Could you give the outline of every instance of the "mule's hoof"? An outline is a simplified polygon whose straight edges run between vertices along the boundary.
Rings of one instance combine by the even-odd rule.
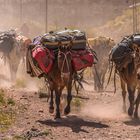
[[[126,106],[123,106],[123,112],[126,113],[127,113],[127,111]]]
[[[127,115],[127,109],[122,109],[123,113],[126,113]]]
[[[134,113],[134,117],[135,119],[139,119],[138,114],[139,113]]]
[[[60,119],[61,117],[60,118],[60,113],[56,113],[55,115],[55,119],[54,117],[55,121],[56,119]]]
[[[49,113],[52,113],[50,114],[54,113],[54,108],[49,108]]]
[[[55,117],[54,122],[58,123],[62,122],[62,119],[60,118],[56,118]]]
[[[70,113],[70,107],[66,107],[64,111],[64,114],[67,115]]]
[[[130,108],[128,110],[128,115],[131,116],[133,115],[133,110],[134,109]]]

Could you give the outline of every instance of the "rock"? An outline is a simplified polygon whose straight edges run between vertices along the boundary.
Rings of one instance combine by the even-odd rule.
[[[25,119],[29,119],[29,117],[25,117]]]
[[[32,126],[31,131],[38,131],[38,129],[33,127]]]
[[[43,109],[40,109],[39,112],[42,113],[44,112]]]

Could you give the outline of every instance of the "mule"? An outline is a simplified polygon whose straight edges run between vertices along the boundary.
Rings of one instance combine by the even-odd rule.
[[[49,110],[50,113],[53,113],[54,111],[53,93],[55,93],[55,100],[56,108],[55,119],[60,118],[60,100],[64,87],[66,87],[67,91],[67,105],[64,110],[64,114],[66,115],[70,113],[70,105],[72,98],[72,93],[71,95],[72,87],[73,77],[74,71],[72,65],[72,59],[71,55],[70,46],[68,47],[60,47],[58,53],[57,59],[54,60],[54,62],[53,66],[51,70],[48,74],[45,75],[45,77],[49,83],[51,95]]]
[[[108,55],[111,49],[115,44],[114,40],[108,37],[104,37],[100,36],[96,38],[89,38],[88,41],[92,49],[96,52],[98,59],[98,60],[97,64],[93,66],[92,70],[94,78],[94,88],[96,91],[100,91],[104,90],[105,75],[106,75],[108,69],[109,63],[109,59]]]
[[[128,38],[125,38],[112,49],[111,54],[111,60],[115,65],[115,72],[117,72],[120,78],[122,92],[123,102],[123,110],[126,111],[126,97],[127,91],[129,96],[128,95],[130,105],[128,109],[128,115],[131,116],[134,114],[134,118],[138,118],[138,110],[140,99],[140,82],[138,78],[139,71],[140,65],[140,53],[139,46],[137,46],[134,42],[133,44],[132,36]],[[135,101],[135,92],[137,88],[137,96]]]
[[[11,31],[7,32],[3,32],[5,33],[5,36],[1,36],[2,38],[1,37],[2,42],[0,44],[0,52],[2,52],[4,60],[4,61],[8,63],[10,72],[10,80],[13,81],[16,79],[16,75],[18,68],[19,65],[21,60],[25,61],[24,60],[24,59],[26,52],[26,48],[29,43],[31,43],[31,40],[30,39],[23,36],[21,36],[17,35],[15,31],[11,33]]]

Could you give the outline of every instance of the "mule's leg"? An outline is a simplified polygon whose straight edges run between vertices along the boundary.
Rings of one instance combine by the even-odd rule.
[[[17,54],[16,50],[13,50],[10,54],[8,61],[9,65],[10,72],[11,76],[11,79],[10,80],[15,82],[16,78],[16,76],[19,64],[20,64],[21,57]]]
[[[60,118],[60,107],[59,109],[60,102],[60,98],[61,94],[60,90],[56,89],[58,90],[55,90],[55,98],[56,108],[56,112],[55,119]]]
[[[99,90],[99,86],[98,82],[99,82],[97,75],[97,72],[93,66],[93,74],[94,78],[93,76],[94,80],[94,90],[97,91]]]
[[[12,82],[16,80],[16,76],[18,68],[19,67],[14,64],[11,63],[13,62],[9,63],[10,74],[11,78],[10,76],[11,79],[10,79]]]
[[[107,72],[108,68],[108,65],[110,64],[106,63],[105,67],[102,71],[102,90],[104,90],[104,86],[105,76]]]
[[[123,111],[126,112],[126,87],[125,83],[122,79],[120,80],[121,84],[122,93],[123,101]]]
[[[69,83],[67,87],[68,94],[67,97],[67,105],[64,111],[65,116],[66,115],[70,113],[70,105],[72,98],[71,92],[72,88],[72,83]]]
[[[128,113],[131,117],[133,115],[134,107],[134,96],[136,87],[134,86],[127,85],[128,95],[129,93],[129,98],[130,106],[128,110]]]
[[[97,77],[93,71],[94,79],[94,90],[97,91],[97,78],[95,77]]]
[[[102,75],[99,71],[97,77],[97,83],[98,91],[99,93],[102,89],[102,84],[101,77]]]
[[[100,78],[101,79],[100,73],[98,73],[98,76],[95,72],[94,75],[94,90],[99,92],[101,88]]]
[[[54,112],[54,108],[53,103],[54,105],[53,98],[53,90],[51,88],[51,96],[50,101],[49,112],[52,113]]]
[[[138,94],[135,102],[136,106],[134,114],[135,119],[136,118],[138,118],[138,109],[140,102],[140,89],[138,89]]]
[[[101,88],[102,92],[104,89],[104,85],[105,77],[105,73],[102,73],[101,80]]]

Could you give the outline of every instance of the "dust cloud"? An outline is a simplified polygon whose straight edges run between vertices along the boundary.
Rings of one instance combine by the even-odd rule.
[[[21,60],[21,64],[20,62],[19,67],[17,73],[17,78],[15,79],[19,80],[18,79],[22,80],[22,81],[25,85],[25,89],[26,91],[30,91],[37,92],[42,85],[42,80],[41,80],[36,77],[32,78],[31,76],[26,73],[26,67],[24,63],[23,64]]]
[[[1,57],[0,62],[0,88],[9,88],[13,86],[17,86],[17,83],[18,85],[17,89],[18,88],[23,88],[27,91],[35,91],[37,92],[42,85],[42,81],[40,79],[36,78],[33,79],[33,78],[28,75],[27,76],[25,64],[24,65],[21,60],[21,64],[20,62],[17,73],[15,79],[15,81],[12,81],[10,80],[11,78],[8,62],[6,64],[2,58]],[[18,83],[16,82],[19,82],[20,81],[19,85]],[[23,86],[24,84],[24,88]]]
[[[9,69],[8,64],[3,61],[2,56],[0,59],[0,87],[9,87],[13,84],[10,82],[10,73]]]
[[[126,112],[125,114],[122,109],[122,105],[121,100],[120,102],[106,103],[99,103],[93,104],[95,103],[89,103],[85,104],[82,110],[81,109],[81,114],[85,115],[92,118],[96,118],[108,120],[121,120],[129,118]]]

